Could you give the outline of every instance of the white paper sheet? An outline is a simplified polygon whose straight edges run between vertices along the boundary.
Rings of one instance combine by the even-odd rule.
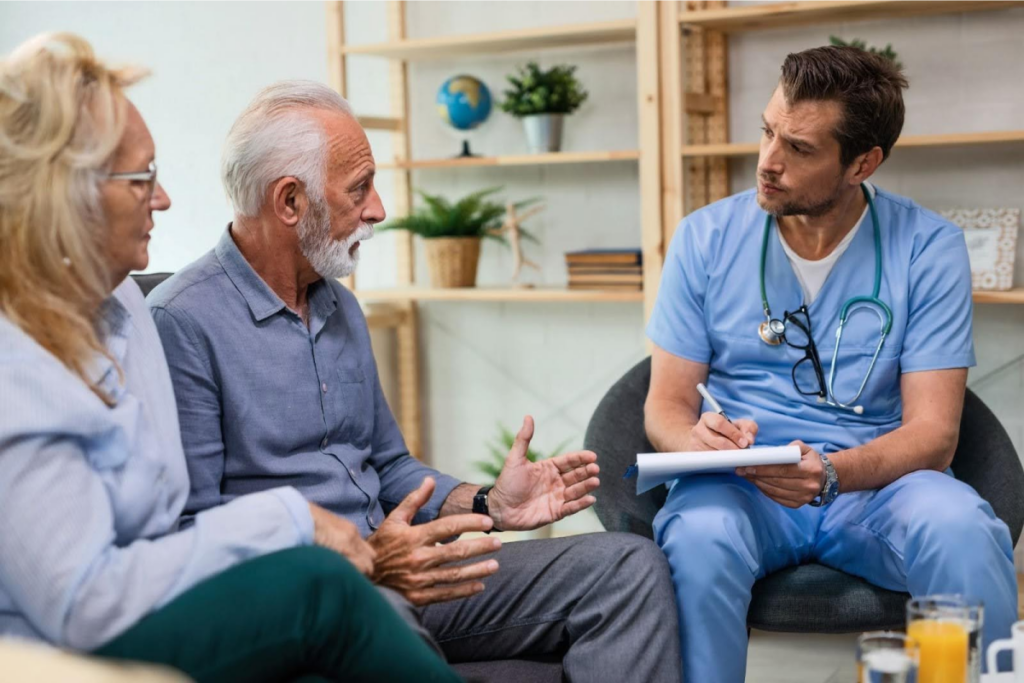
[[[798,446],[785,446],[715,451],[654,453],[637,454],[637,495],[641,494],[655,487],[685,475],[722,472],[731,472],[738,467],[785,464],[797,464],[800,460],[800,451]]]

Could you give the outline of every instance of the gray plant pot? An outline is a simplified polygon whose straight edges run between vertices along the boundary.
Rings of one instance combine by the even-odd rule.
[[[564,114],[539,114],[523,117],[522,119],[528,147],[531,153],[540,154],[550,152],[557,152],[561,150],[561,143]]]

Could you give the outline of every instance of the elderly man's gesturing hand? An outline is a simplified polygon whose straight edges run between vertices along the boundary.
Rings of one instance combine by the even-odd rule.
[[[489,495],[489,510],[496,526],[503,530],[530,530],[552,523],[590,507],[596,500],[591,494],[599,486],[597,456],[589,451],[572,452],[537,462],[530,462],[527,458],[528,447],[534,433],[533,417],[527,416],[506,459],[505,464],[495,485]]]
[[[492,537],[457,540],[443,545],[439,543],[467,532],[491,530],[493,523],[489,517],[476,514],[451,515],[423,524],[413,526],[412,521],[418,510],[428,502],[435,489],[435,481],[429,477],[394,509],[368,541],[376,553],[372,580],[399,592],[414,605],[423,605],[467,597],[485,590],[480,580],[498,571],[498,562],[493,559],[472,563],[456,565],[451,564],[497,551],[501,545],[500,540]]]

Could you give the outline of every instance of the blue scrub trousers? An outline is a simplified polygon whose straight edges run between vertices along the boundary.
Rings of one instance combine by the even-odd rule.
[[[824,508],[805,506],[795,510],[777,504],[744,479],[731,474],[687,476],[676,482],[654,521],[655,538],[669,560],[678,604],[684,680],[699,683],[741,683],[745,677],[747,644],[746,620],[754,581],[786,567],[813,561],[861,577],[876,586],[917,595],[958,593],[981,599],[985,605],[983,643],[1007,637],[1017,612],[1017,589],[1009,530],[972,488],[949,475],[933,471],[917,471],[880,490],[846,493]]]

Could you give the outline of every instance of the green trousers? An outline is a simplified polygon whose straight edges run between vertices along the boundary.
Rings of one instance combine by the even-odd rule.
[[[97,656],[170,665],[202,683],[257,682],[328,681],[365,682],[432,681],[444,683],[461,681],[457,674],[418,636],[400,618],[372,584],[341,556],[324,548],[308,547],[282,551],[245,562],[192,588],[95,652]]]

